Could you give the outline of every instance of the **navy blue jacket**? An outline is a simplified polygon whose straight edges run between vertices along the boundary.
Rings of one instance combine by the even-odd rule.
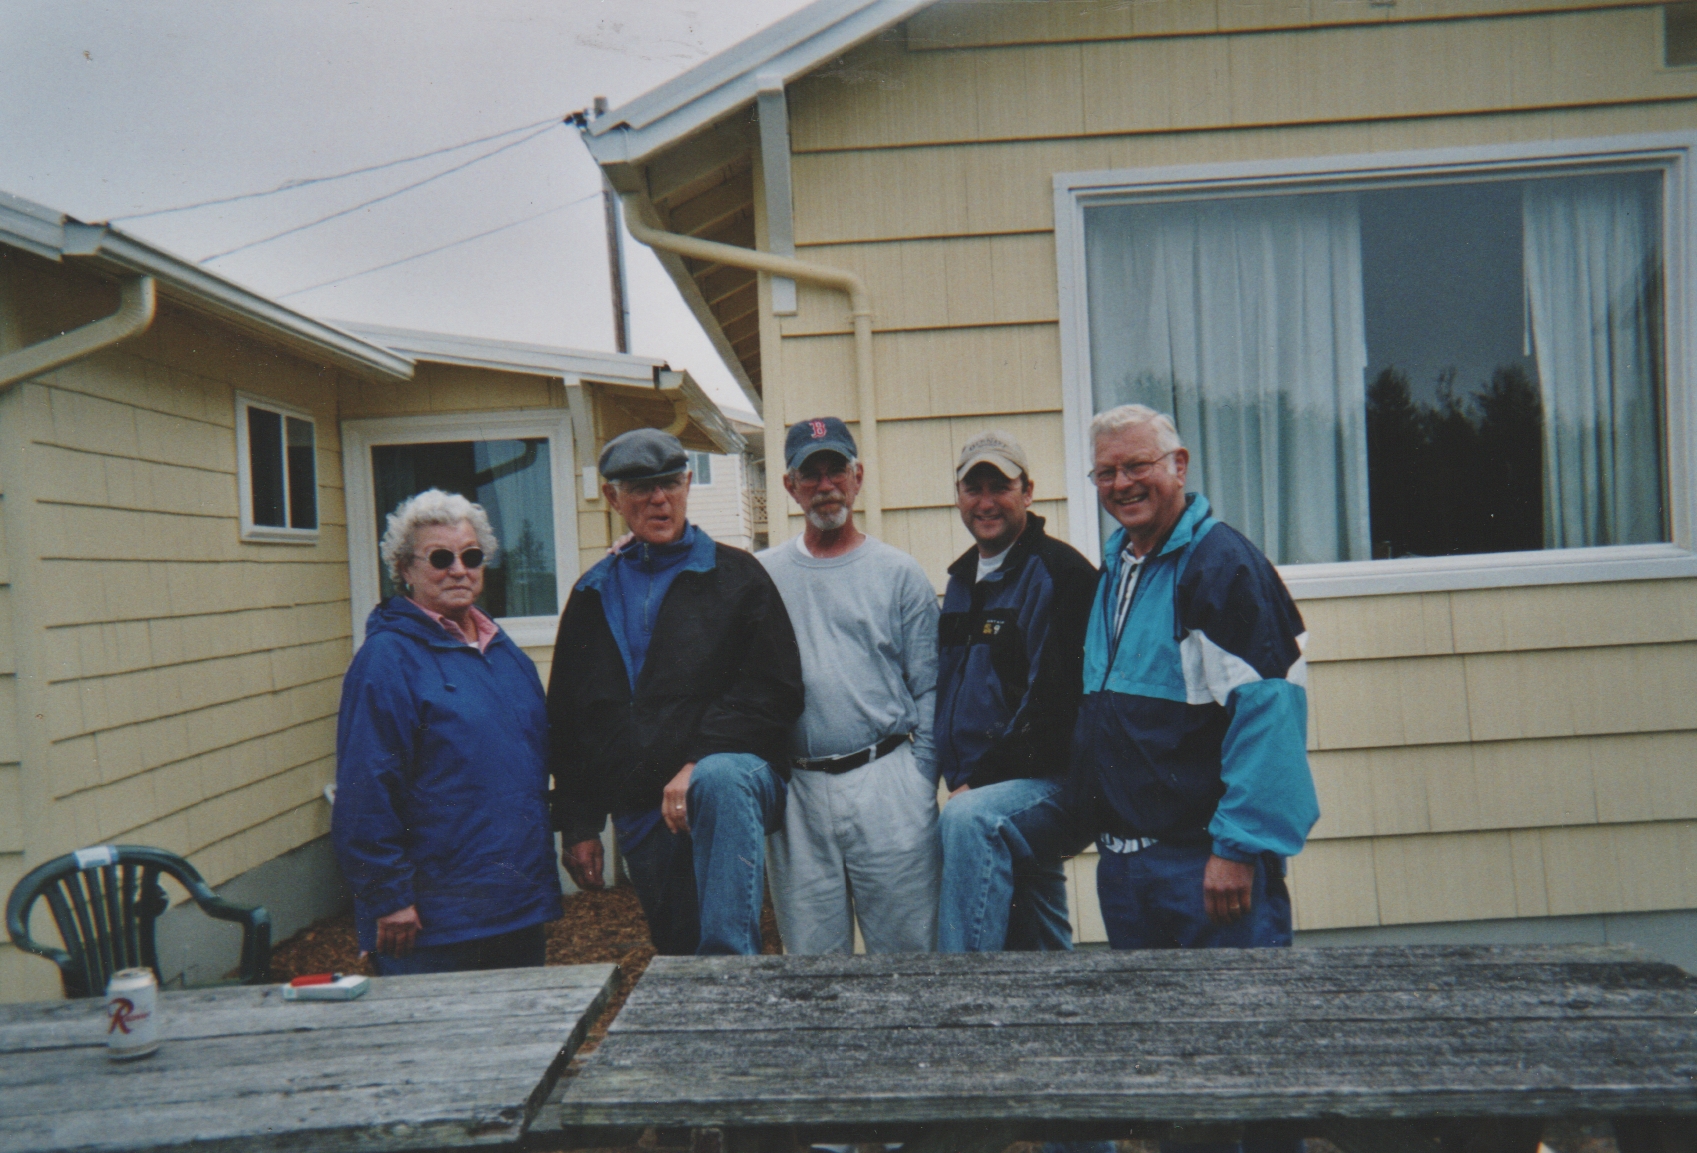
[[[547,799],[547,723],[542,686],[533,662],[501,631],[484,652],[452,639],[411,601],[399,595],[376,607],[367,619],[365,640],[344,676],[337,734],[337,793],[332,818],[332,837],[344,876],[353,889],[360,949],[375,948],[375,919],[415,905],[422,925],[419,946],[444,945],[508,932],[560,917],[561,895]]]
[[[1116,645],[1110,629],[1125,532],[1115,532],[1104,549],[1105,566],[1089,620],[1084,659],[1084,696],[1073,737],[1076,801],[1099,833],[1207,845],[1220,857],[1246,863],[1267,852],[1285,858],[1298,853],[1320,813],[1306,753],[1306,666],[1301,652],[1306,636],[1301,616],[1270,561],[1241,534],[1210,516],[1207,499],[1194,495],[1164,544],[1144,561],[1123,631]]]
[[[970,549],[951,565],[942,607],[935,740],[939,768],[951,790],[967,784],[975,788],[1014,778],[1063,777],[1080,694],[1083,641],[1097,572],[1073,547],[1046,534],[1043,517],[1032,515],[998,570],[977,582],[978,549]]]

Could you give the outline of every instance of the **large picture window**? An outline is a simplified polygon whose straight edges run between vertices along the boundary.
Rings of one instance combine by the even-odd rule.
[[[521,414],[447,418],[427,417],[348,422],[343,431],[348,474],[350,521],[363,520],[359,541],[350,522],[350,553],[359,558],[354,564],[355,616],[361,619],[372,603],[397,592],[376,556],[388,515],[405,499],[431,487],[458,493],[484,507],[501,547],[486,569],[480,606],[523,645],[549,644],[576,566],[569,420],[563,412],[559,418]]]
[[[1193,457],[1190,484],[1281,566],[1333,566],[1353,562],[1420,562],[1420,571],[1479,569],[1478,557],[1660,545],[1676,541],[1670,485],[1668,248],[1670,164],[1648,159],[1597,165],[1463,167],[1338,179],[1217,181],[1184,190],[1162,185],[1072,195],[1060,207],[1073,207],[1084,348],[1073,350],[1075,376],[1073,424],[1113,405],[1136,402],[1172,413]]]

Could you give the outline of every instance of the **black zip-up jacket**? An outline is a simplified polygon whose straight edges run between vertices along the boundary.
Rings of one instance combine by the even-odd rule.
[[[952,790],[966,783],[976,788],[1012,778],[1063,778],[1068,764],[1071,736],[1082,692],[1083,646],[1097,572],[1072,546],[1046,535],[1042,516],[1029,515],[1026,527],[996,572],[977,582],[978,549],[970,549],[951,565],[941,615],[935,743],[940,770]]]
[[[609,813],[639,813],[658,806],[665,785],[687,764],[717,752],[757,754],[787,779],[789,734],[803,707],[803,685],[798,645],[779,593],[763,566],[745,551],[714,543],[700,532],[697,545],[664,596],[633,694],[622,649],[607,621],[600,591],[615,558],[605,558],[579,580],[560,619],[547,698],[550,727],[550,768],[554,779],[553,819],[567,846],[598,837]]]

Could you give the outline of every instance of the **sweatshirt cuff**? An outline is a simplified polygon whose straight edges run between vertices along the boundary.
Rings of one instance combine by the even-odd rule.
[[[1212,846],[1213,855],[1241,864],[1252,864],[1260,857],[1260,853],[1246,850],[1215,837]]]
[[[361,903],[371,910],[374,917],[383,917],[415,905],[416,901],[410,875],[386,883],[367,885],[359,895]]]

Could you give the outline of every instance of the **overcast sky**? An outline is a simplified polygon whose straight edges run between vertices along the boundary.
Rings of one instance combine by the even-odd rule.
[[[209,261],[207,267],[313,316],[600,350],[614,348],[599,177],[574,127],[543,125],[606,94],[615,108],[801,7],[804,0],[239,0],[4,0],[0,16],[0,188],[87,221],[105,220],[185,258],[204,260],[441,174],[440,178],[325,223]],[[728,409],[745,407],[741,394],[651,254],[625,236],[634,315],[632,350],[689,369]],[[485,142],[368,174],[187,212],[147,216],[136,214],[260,190],[425,153],[481,138]],[[502,231],[367,275],[354,274],[495,229]]]

